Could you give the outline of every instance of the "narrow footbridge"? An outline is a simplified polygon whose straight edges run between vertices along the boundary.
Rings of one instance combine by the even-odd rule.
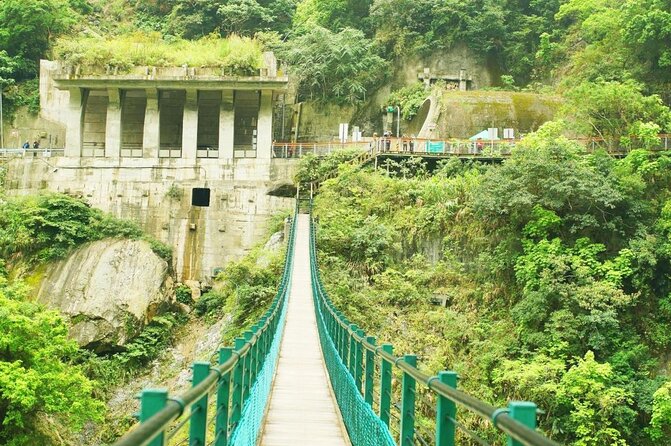
[[[224,347],[218,353],[218,363],[198,362],[193,364],[192,388],[180,395],[169,395],[165,389],[145,389],[140,396],[139,424],[118,441],[114,446],[145,446],[183,445],[196,446],[259,445],[277,446],[330,445],[379,446],[505,444],[512,446],[558,446],[535,430],[537,408],[532,402],[511,402],[506,408],[497,408],[457,389],[457,374],[447,370],[430,377],[418,369],[416,355],[395,357],[392,344],[377,344],[375,339],[350,322],[331,302],[321,282],[316,252],[315,226],[309,214],[300,214],[297,209],[288,241],[284,272],[277,295],[264,316],[231,347]],[[489,443],[467,428],[457,415],[458,410],[492,431]]]

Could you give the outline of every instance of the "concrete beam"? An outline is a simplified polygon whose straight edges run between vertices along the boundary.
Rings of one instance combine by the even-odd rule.
[[[148,158],[158,158],[160,143],[160,123],[159,100],[158,89],[146,89],[147,99],[145,114],[143,140],[143,157]]]
[[[187,89],[183,116],[182,145],[182,157],[185,159],[195,160],[197,156],[198,128],[198,91],[193,89]]]
[[[272,108],[273,90],[262,90],[259,110],[257,132],[257,159],[271,159],[273,128],[273,110]]]
[[[54,82],[57,89],[67,89],[75,87],[97,89],[112,87],[123,89],[131,89],[146,88],[173,90],[195,89],[200,90],[220,90],[224,89],[257,91],[263,89],[271,89],[277,91],[288,91],[288,78],[261,78],[257,77],[239,78],[233,80],[217,79],[200,80],[196,79],[185,80],[181,78],[172,80],[151,80],[143,76],[124,79],[118,77],[80,78],[73,79],[65,78],[55,78]]]
[[[64,155],[67,157],[81,157],[82,145],[82,137],[84,102],[86,98],[86,92],[80,88],[72,88],[68,91],[70,92],[67,117],[67,124],[65,147],[65,151]]]
[[[105,156],[113,158],[119,158],[120,156],[122,134],[121,121],[121,93],[119,89],[113,88],[108,88],[108,101],[106,121],[105,146]]]
[[[233,90],[224,90],[222,93],[222,99],[220,112],[219,133],[219,158],[226,159],[232,160],[234,156],[234,142],[235,120],[234,94]]]

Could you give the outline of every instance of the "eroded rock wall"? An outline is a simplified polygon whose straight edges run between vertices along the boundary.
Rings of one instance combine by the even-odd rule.
[[[146,241],[112,239],[93,242],[80,247],[65,259],[49,266],[38,292],[38,301],[61,312],[70,322],[70,335],[82,346],[96,350],[108,350],[124,344],[139,333],[142,328],[163,307],[171,304],[173,293],[168,263],[156,255]]]

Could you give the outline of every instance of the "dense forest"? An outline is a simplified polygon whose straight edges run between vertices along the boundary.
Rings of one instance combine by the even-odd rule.
[[[104,46],[109,39],[133,39],[150,47],[190,40],[237,36],[253,39],[261,48],[274,50],[299,82],[299,99],[311,99],[346,104],[359,104],[384,82],[399,57],[415,54],[427,54],[465,42],[480,60],[500,75],[500,84],[506,88],[557,89],[571,97],[580,97],[582,92],[591,92],[590,107],[604,107],[603,102],[621,94],[657,94],[668,101],[671,31],[671,3],[667,0],[536,0],[514,1],[476,0],[302,0],[4,0],[0,6],[0,80],[10,105],[30,105],[37,109],[35,80],[39,58],[72,55],[72,39],[85,39],[76,46],[81,53]],[[215,46],[207,50],[216,53],[222,50]]]
[[[395,346],[395,351],[417,353],[422,368],[432,375],[447,368],[459,372],[461,388],[502,407],[510,400],[534,400],[542,411],[540,429],[566,445],[665,445],[671,433],[671,383],[669,377],[671,306],[671,223],[671,156],[636,149],[620,161],[603,152],[587,156],[581,146],[563,137],[563,123],[549,123],[525,140],[506,163],[494,165],[449,160],[430,172],[420,158],[381,166],[378,171],[342,168],[338,177],[322,184],[315,204],[322,272],[334,302],[356,324]],[[466,415],[468,426],[490,441],[498,440],[494,432]],[[307,159],[301,175],[309,177],[328,167]],[[444,298],[446,307],[434,303]]]

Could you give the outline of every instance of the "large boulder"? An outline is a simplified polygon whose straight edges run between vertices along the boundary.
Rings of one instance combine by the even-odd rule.
[[[40,287],[38,301],[52,308],[57,309],[70,320],[70,335],[82,346],[99,351],[114,350],[138,334],[145,324],[150,321],[163,305],[172,303],[172,283],[167,262],[156,255],[147,242],[134,240],[111,240],[107,239],[87,244],[75,251],[66,259],[50,266]]]

